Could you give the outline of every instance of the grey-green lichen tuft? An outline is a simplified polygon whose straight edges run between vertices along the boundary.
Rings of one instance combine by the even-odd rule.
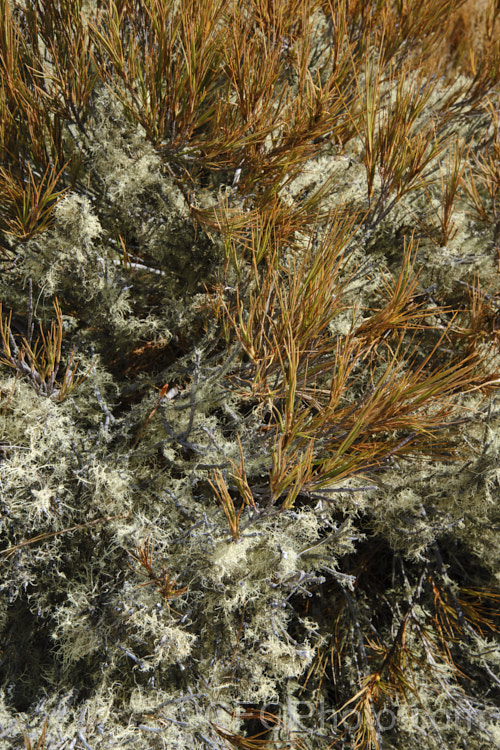
[[[0,371],[0,748],[220,750],[225,747],[382,748],[493,747],[499,745],[499,486],[500,412],[495,381],[484,395],[479,378],[460,399],[451,440],[414,455],[389,455],[382,462],[311,492],[306,487],[290,508],[271,501],[273,407],[258,399],[260,383],[251,383],[251,357],[241,338],[225,336],[215,300],[234,312],[239,295],[257,294],[251,282],[252,261],[248,249],[255,224],[240,231],[241,255],[235,262],[220,220],[196,222],[196,209],[217,206],[253,216],[261,196],[258,180],[240,195],[238,171],[176,141],[175,122],[168,133],[172,146],[159,145],[102,82],[97,82],[84,125],[72,124],[65,136],[81,149],[81,174],[54,208],[51,226],[20,241],[5,231],[0,274],[0,299],[20,351],[33,323],[33,341],[50,330],[57,299],[62,309],[62,343],[58,384],[47,397],[37,388],[39,373],[9,363],[4,342]],[[439,179],[426,190],[411,190],[374,226],[357,225],[340,269],[344,302],[328,325],[331,336],[344,336],[378,308],[388,277],[397,277],[416,216],[434,216],[434,229],[421,230],[417,245],[418,293],[436,308],[435,330],[448,331],[452,304],[473,288],[486,289],[498,309],[498,223],[474,220],[463,194],[454,207],[455,234],[444,244],[436,243]],[[291,208],[327,183],[312,244],[325,240],[324,215],[342,204],[361,216],[368,210],[362,138],[355,131],[344,147],[332,138],[289,180],[279,178],[275,193]],[[383,368],[374,345],[370,372],[358,364],[352,390],[343,394],[342,409],[366,399]],[[474,111],[472,125],[465,116],[446,125],[473,147],[494,136],[485,113]],[[283,272],[307,253],[305,235],[298,231],[277,249],[276,263]],[[477,346],[493,372],[498,371],[498,314]],[[229,524],[216,483],[217,469],[240,513],[237,530]],[[413,351],[419,363],[435,350],[445,361],[452,343],[444,336]],[[427,103],[420,122],[432,119],[448,89],[444,81]],[[240,470],[244,467],[253,499],[243,507]],[[259,147],[262,161],[278,136],[272,129]],[[303,400],[315,414],[317,391],[304,389]],[[65,373],[79,383],[66,397],[61,387]],[[317,35],[331,33],[316,8]],[[333,370],[319,383],[326,393],[333,382]],[[311,71],[326,71],[312,56]]]

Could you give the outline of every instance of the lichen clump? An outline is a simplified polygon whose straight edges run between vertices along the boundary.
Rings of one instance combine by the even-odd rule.
[[[494,0],[400,2],[223,0],[0,1],[0,573],[0,748],[211,749],[227,748],[392,749],[495,746],[499,736],[499,447],[500,29]]]

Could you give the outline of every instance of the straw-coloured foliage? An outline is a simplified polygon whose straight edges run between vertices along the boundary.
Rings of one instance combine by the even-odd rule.
[[[0,746],[15,747],[248,749],[439,748],[498,744],[498,555],[500,272],[500,24],[497,0],[283,0],[0,0]]]

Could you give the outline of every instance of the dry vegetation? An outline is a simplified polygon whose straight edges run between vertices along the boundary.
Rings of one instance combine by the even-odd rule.
[[[499,741],[498,607],[500,370],[500,12],[497,0],[392,1],[318,0],[0,0],[0,748],[333,749],[494,747]]]

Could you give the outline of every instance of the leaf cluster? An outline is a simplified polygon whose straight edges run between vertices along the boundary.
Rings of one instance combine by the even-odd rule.
[[[0,724],[7,715],[5,736],[31,748],[35,741],[13,724],[19,712],[39,716],[42,693],[56,704],[65,689],[72,699],[44,722],[35,747],[49,746],[53,724],[71,726],[70,746],[235,748],[357,748],[458,746],[465,734],[435,716],[436,706],[456,710],[478,737],[495,738],[480,716],[498,697],[497,509],[498,459],[500,158],[498,13],[496,0],[354,1],[350,0],[0,0],[0,357],[1,381],[0,530],[4,579],[0,586]],[[295,705],[303,698],[336,720],[336,731],[323,730],[312,711],[298,732]],[[422,716],[423,727],[380,728],[380,711]],[[38,310],[54,309],[54,320],[35,324],[34,285]],[[95,365],[79,375],[76,350]],[[278,699],[276,711],[259,703]]]

